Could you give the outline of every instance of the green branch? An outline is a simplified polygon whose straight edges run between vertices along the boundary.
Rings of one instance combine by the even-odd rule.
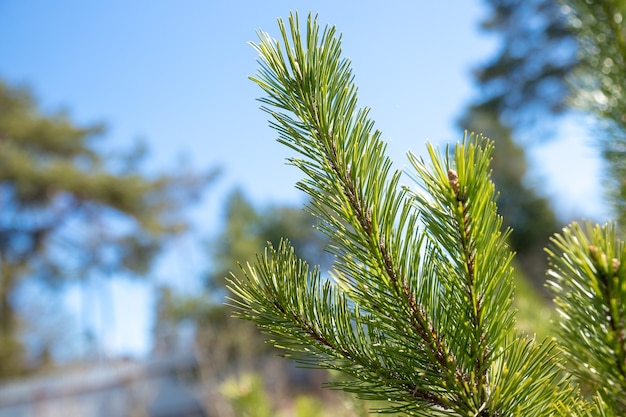
[[[626,259],[626,250],[623,242],[617,239],[613,225],[593,226],[589,223],[580,224],[574,223],[554,237],[548,252],[551,266],[549,286],[555,296],[555,301],[561,317],[559,332],[562,348],[572,360],[569,366],[583,384],[592,387],[599,392],[603,399],[623,414],[626,410],[626,311],[626,268],[622,265]]]
[[[341,57],[341,43],[333,27],[322,30],[310,15],[303,35],[297,15],[290,15],[288,28],[279,19],[280,41],[259,32],[260,44],[253,45],[260,55],[258,76],[252,78],[265,92],[262,109],[271,115],[271,125],[278,133],[280,142],[300,154],[289,161],[306,175],[297,185],[311,197],[309,208],[319,219],[319,228],[331,238],[329,249],[336,261],[326,278],[297,258],[285,242],[276,250],[270,247],[256,263],[243,271],[243,277],[233,276],[229,284],[239,316],[254,321],[272,337],[271,343],[288,351],[292,358],[309,366],[342,371],[352,378],[332,385],[366,398],[386,401],[389,406],[381,411],[401,410],[409,415],[507,416],[512,415],[567,415],[579,401],[568,381],[561,374],[553,343],[522,340],[514,336],[514,315],[509,305],[512,297],[511,256],[496,208],[494,187],[488,176],[492,142],[471,134],[443,157],[429,145],[430,163],[409,154],[421,192],[400,185],[401,173],[391,169],[392,163],[367,108],[360,109],[349,61]]]

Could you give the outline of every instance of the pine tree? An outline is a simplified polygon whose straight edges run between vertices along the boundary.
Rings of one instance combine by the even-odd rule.
[[[480,87],[480,95],[474,105],[484,112],[496,114],[501,123],[514,129],[516,135],[523,134],[528,138],[546,137],[555,117],[569,109],[567,98],[570,94],[566,79],[579,65],[577,54],[578,47],[575,34],[569,24],[562,2],[557,0],[483,0],[489,14],[481,23],[481,28],[488,34],[497,35],[500,40],[498,49],[490,59],[480,65],[474,72],[475,78]],[[541,128],[533,130],[534,135],[529,135],[529,129],[534,125]]]
[[[253,80],[265,91],[262,108],[272,116],[271,126],[278,130],[279,141],[300,155],[289,160],[306,175],[297,185],[312,198],[307,208],[319,218],[319,228],[328,235],[335,262],[328,275],[297,257],[288,241],[268,246],[263,254],[231,277],[232,302],[238,309],[238,317],[254,321],[286,355],[306,366],[342,371],[349,378],[329,385],[383,403],[379,412],[399,411],[408,415],[523,416],[623,415],[626,410],[621,402],[626,390],[623,375],[626,271],[624,245],[616,239],[609,226],[583,229],[575,223],[556,236],[550,252],[552,287],[561,310],[561,344],[551,339],[539,342],[515,332],[515,313],[510,307],[513,294],[511,261],[513,256],[506,242],[508,234],[497,211],[489,164],[494,144],[480,135],[466,135],[459,144],[442,152],[428,144],[426,160],[409,153],[415,187],[401,185],[402,173],[394,170],[367,108],[359,108],[350,62],[341,56],[341,40],[331,26],[322,30],[310,15],[303,35],[297,15],[291,15],[287,26],[279,19],[280,39],[274,40],[267,33],[259,32],[260,70]],[[578,383],[590,391],[589,400],[579,395]]]
[[[0,214],[0,379],[24,372],[28,367],[24,360],[14,294],[25,281],[44,283],[56,288],[69,281],[85,280],[97,273],[107,276],[118,273],[141,275],[147,272],[151,260],[168,238],[187,227],[182,212],[187,203],[193,202],[213,174],[195,174],[187,172],[146,176],[139,173],[140,152],[131,152],[126,155],[107,155],[93,141],[103,130],[101,126],[77,127],[63,114],[46,115],[41,112],[29,92],[21,88],[13,88],[0,81],[0,200],[2,207]]]
[[[626,12],[626,5],[623,1],[607,0],[590,1],[570,0],[567,8],[570,25],[578,36],[580,48],[579,56],[582,63],[574,74],[569,79],[574,93],[573,104],[595,115],[598,123],[593,133],[598,137],[601,151],[606,162],[605,177],[609,194],[613,201],[622,234],[626,228],[626,103],[624,99],[624,89],[626,85]]]

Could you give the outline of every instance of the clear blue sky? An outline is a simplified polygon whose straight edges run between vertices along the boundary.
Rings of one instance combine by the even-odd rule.
[[[310,9],[318,13],[321,23],[335,24],[343,35],[343,50],[351,58],[362,105],[368,105],[399,167],[404,166],[407,149],[421,154],[425,139],[437,144],[462,138],[455,123],[464,106],[473,97],[470,69],[489,57],[498,44],[480,33],[477,24],[485,12],[481,1],[121,1],[86,2],[81,0],[38,1],[0,0],[0,78],[31,87],[45,110],[66,109],[77,123],[105,122],[109,127],[102,148],[113,149],[144,138],[151,150],[150,167],[176,170],[185,154],[189,165],[201,170],[220,166],[224,174],[208,192],[207,202],[194,212],[197,229],[207,236],[217,231],[224,197],[237,184],[257,203],[298,202],[302,197],[293,187],[301,175],[283,162],[290,153],[274,141],[275,135],[255,100],[261,93],[247,77],[256,71],[256,54],[247,43],[256,40],[255,31],[259,28],[277,35],[276,18],[298,9],[304,18]],[[607,213],[602,209],[598,165],[592,149],[586,145],[586,132],[569,126],[563,138],[530,154],[535,163],[529,181],[540,183],[564,216],[583,215],[599,219]],[[112,307],[95,297],[83,299],[83,310],[94,315],[107,352],[138,354],[147,351],[153,301],[145,284],[118,282],[106,288]],[[189,259],[191,243],[183,239],[162,264],[161,279],[192,286],[205,263],[198,252]],[[84,304],[103,304],[105,306],[84,310]],[[68,296],[70,306],[76,306],[77,296]]]

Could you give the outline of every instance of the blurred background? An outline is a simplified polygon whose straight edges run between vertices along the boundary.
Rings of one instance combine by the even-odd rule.
[[[263,343],[263,337],[250,324],[232,319],[225,303],[225,277],[283,235],[290,238],[301,255],[311,262],[328,266],[324,237],[313,231],[311,218],[301,209],[306,197],[294,187],[301,174],[284,162],[292,153],[277,143],[257,100],[261,93],[248,78],[257,71],[256,54],[250,46],[259,28],[277,37],[277,18],[299,9],[303,21],[310,10],[318,14],[321,25],[336,25],[343,38],[343,53],[351,59],[362,105],[369,106],[397,167],[406,168],[406,152],[423,153],[425,140],[442,145],[462,140],[464,129],[481,132],[497,141],[493,178],[500,193],[499,209],[512,229],[511,244],[517,253],[517,303],[520,331],[546,337],[552,310],[544,288],[546,262],[543,249],[552,233],[581,216],[601,223],[614,216],[604,183],[606,161],[594,137],[592,117],[570,105],[568,79],[578,66],[576,38],[567,27],[567,8],[556,1],[477,0],[456,2],[206,1],[167,2],[114,0],[106,2],[0,0],[0,147],[0,416],[294,416],[365,415],[370,406],[320,388],[333,375],[296,368]]]

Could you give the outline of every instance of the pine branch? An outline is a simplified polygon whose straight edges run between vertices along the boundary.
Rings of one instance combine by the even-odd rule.
[[[256,48],[263,54],[272,57],[262,63],[261,73],[267,76],[257,81],[272,97],[263,101],[284,109],[289,109],[302,120],[295,120],[284,114],[271,113],[279,124],[280,140],[313,160],[292,159],[292,163],[302,169],[310,178],[298,185],[313,197],[313,210],[322,219],[322,229],[335,238],[334,252],[341,261],[336,275],[344,289],[348,289],[365,309],[387,314],[389,320],[386,324],[396,333],[406,334],[409,329],[404,321],[406,305],[411,305],[414,329],[429,346],[433,356],[446,368],[451,367],[446,363],[448,354],[424,315],[412,301],[408,289],[394,263],[387,242],[396,232],[382,222],[387,217],[379,202],[386,202],[385,211],[393,210],[389,218],[393,219],[399,207],[408,215],[413,210],[407,201],[402,201],[403,191],[397,191],[400,174],[394,172],[387,188],[383,186],[391,166],[390,160],[383,155],[384,146],[379,139],[380,133],[369,134],[373,123],[366,119],[367,110],[359,110],[353,122],[351,115],[356,105],[356,88],[350,83],[351,77],[348,65],[341,65],[343,72],[328,80],[327,72],[336,60],[337,52],[328,52],[327,61],[309,59],[299,63],[293,57],[306,55],[300,49],[299,36],[294,36],[294,50],[286,48],[293,78],[284,80],[267,79],[271,71],[266,67],[271,65],[275,75],[286,74],[285,67],[281,65],[277,50],[271,48],[266,36],[261,36],[266,41]],[[350,94],[332,96],[333,91],[327,90],[330,96],[322,100],[309,99],[327,86],[337,84],[337,89]],[[281,90],[285,92],[295,90],[304,95],[296,99],[275,94]],[[310,40],[318,33],[309,20],[308,45],[316,45],[317,40]],[[331,102],[338,110],[330,108],[323,111],[317,108],[317,102]],[[334,131],[325,126],[337,126],[337,131],[344,133],[345,143],[339,143]],[[410,390],[410,396],[430,397],[413,386]],[[405,216],[407,228],[415,228],[415,216]],[[405,306],[389,303],[403,294]],[[324,37],[320,43],[335,48],[337,44]],[[290,43],[281,23],[284,43]],[[308,111],[302,112],[301,103],[308,103]],[[322,120],[320,115],[330,115],[331,122]],[[298,23],[291,19],[292,35]],[[306,63],[316,63],[320,68],[309,68]],[[312,56],[323,55],[313,47]],[[314,77],[305,75],[314,71],[319,75]],[[442,380],[437,373],[432,380]],[[387,235],[382,231],[383,226],[388,228]],[[332,35],[333,29],[323,32]],[[311,86],[314,81],[322,85]],[[410,243],[419,248],[411,238]],[[401,344],[411,343],[402,339]],[[363,249],[355,252],[355,247]]]
[[[577,402],[575,392],[561,372],[550,341],[540,345],[513,336],[514,318],[509,305],[512,294],[510,253],[496,208],[494,187],[488,176],[492,142],[470,134],[445,158],[429,145],[430,163],[409,155],[422,190],[416,193],[400,185],[401,172],[394,170],[367,108],[359,109],[349,61],[341,57],[341,44],[332,27],[320,32],[316,19],[309,15],[305,35],[301,34],[297,15],[290,15],[288,29],[280,19],[281,42],[259,32],[260,70],[253,80],[266,92],[262,108],[272,116],[271,126],[278,131],[279,141],[301,155],[289,160],[306,175],[297,186],[311,196],[310,210],[320,219],[320,229],[332,239],[330,250],[337,260],[328,279],[299,259],[285,242],[276,250],[270,247],[256,263],[243,270],[243,277],[232,276],[230,287],[241,317],[254,321],[273,338],[270,342],[289,351],[289,355],[304,365],[342,371],[354,378],[334,385],[364,398],[389,401],[388,411],[399,409],[410,415],[462,415],[485,416],[566,414]]]
[[[486,383],[490,365],[505,348],[514,323],[510,305],[512,293],[510,261],[513,257],[506,244],[506,233],[501,233],[501,220],[496,213],[493,185],[489,180],[489,160],[493,145],[483,138],[468,137],[464,143],[456,146],[454,160],[446,159],[445,164],[434,149],[430,146],[431,165],[410,154],[410,159],[418,174],[416,180],[421,183],[425,193],[413,193],[416,203],[421,207],[426,234],[442,257],[442,262],[434,263],[436,269],[430,273],[438,277],[449,292],[442,298],[457,305],[446,305],[448,311],[440,312],[442,332],[455,329],[451,340],[460,344],[451,348],[457,353],[456,360],[462,364],[463,374],[461,386],[475,407],[481,407],[487,400]],[[457,317],[446,316],[452,310]]]
[[[617,239],[614,225],[594,226],[588,222],[581,225],[574,223],[564,229],[562,234],[555,236],[548,252],[551,266],[549,287],[555,295],[555,301],[561,317],[559,331],[562,348],[571,359],[569,364],[576,376],[585,384],[597,391],[607,403],[611,405],[618,415],[626,412],[626,268],[623,264],[626,260],[626,250],[623,242]]]
[[[277,251],[270,247],[254,266],[244,270],[245,280],[233,279],[230,289],[237,298],[233,303],[241,308],[238,316],[257,322],[261,329],[276,337],[270,342],[289,351],[289,356],[308,366],[339,370],[363,382],[359,386],[352,382],[344,386],[345,390],[361,393],[365,398],[405,402],[409,399],[446,407],[448,401],[440,395],[429,391],[416,390],[414,383],[397,371],[406,365],[399,361],[404,357],[395,358],[374,349],[386,345],[386,335],[379,332],[371,315],[363,312],[356,306],[350,306],[349,300],[328,281],[322,282],[318,269],[310,273],[305,262],[296,258],[292,249],[287,242],[283,242]],[[381,386],[381,380],[387,381]],[[341,382],[334,386],[342,386]]]

